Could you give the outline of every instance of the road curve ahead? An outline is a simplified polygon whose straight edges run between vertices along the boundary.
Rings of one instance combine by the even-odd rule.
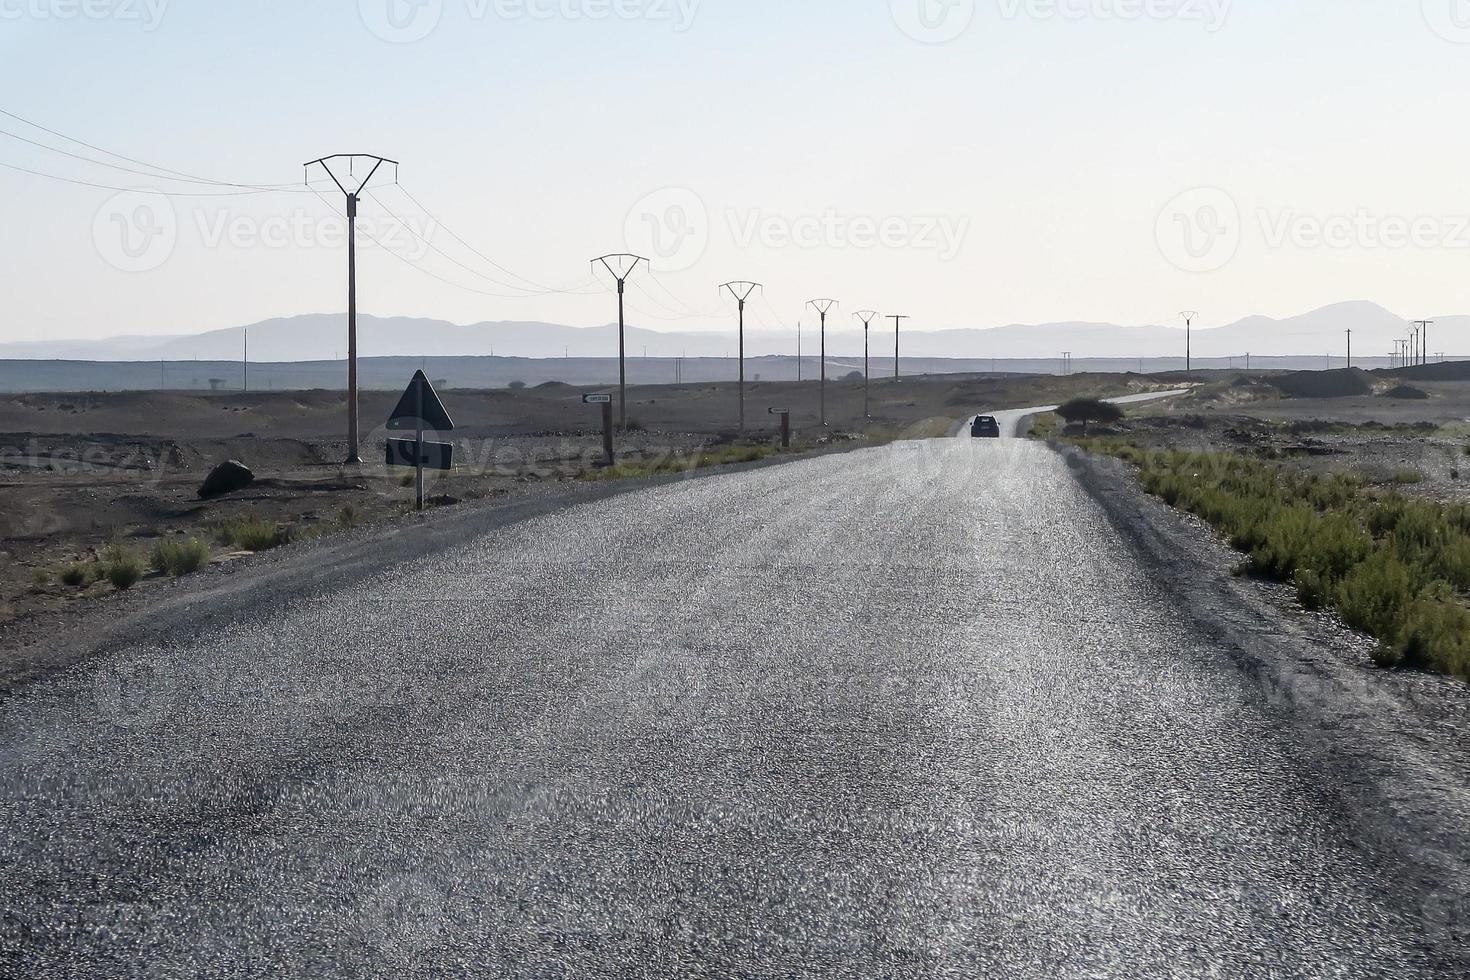
[[[890,446],[632,492],[467,539],[441,555],[384,564],[371,575],[225,613],[203,602],[190,622],[35,686],[1,706],[0,975],[35,977],[355,976],[1282,977],[1436,977],[1399,882],[1366,864],[1294,741],[1231,664],[1150,581],[1060,458],[1033,443],[941,441]]]

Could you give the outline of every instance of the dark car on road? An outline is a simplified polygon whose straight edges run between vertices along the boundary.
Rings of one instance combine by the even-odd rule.
[[[1002,434],[997,419],[989,416],[979,416],[973,421],[971,432],[973,438],[983,438],[1000,439]]]

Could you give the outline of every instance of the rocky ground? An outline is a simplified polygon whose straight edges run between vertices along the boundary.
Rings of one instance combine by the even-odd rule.
[[[1365,376],[1371,388],[1365,393],[1335,397],[1284,397],[1271,378],[1240,375],[1208,378],[1191,396],[1139,407],[1115,430],[1148,448],[1242,452],[1323,472],[1351,472],[1361,475],[1366,483],[1443,501],[1470,499],[1470,380],[1437,381],[1409,380],[1386,374]],[[1405,386],[1425,397],[1404,397]]]

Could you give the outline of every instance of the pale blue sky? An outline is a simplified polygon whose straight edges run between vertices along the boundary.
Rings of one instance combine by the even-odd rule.
[[[0,108],[132,158],[225,181],[298,182],[304,159],[358,149],[401,159],[403,185],[449,229],[413,225],[462,267],[400,233],[395,240],[407,260],[455,282],[503,292],[462,266],[507,279],[452,238],[451,230],[495,262],[542,284],[582,284],[593,254],[651,245],[628,232],[671,217],[694,235],[664,235],[658,283],[629,297],[646,314],[718,310],[717,283],[758,278],[769,285],[755,328],[796,319],[803,299],[835,295],[846,308],[909,312],[923,329],[1076,319],[1155,323],[1192,307],[1211,325],[1256,312],[1284,316],[1343,299],[1371,299],[1407,314],[1470,312],[1470,198],[1461,175],[1470,145],[1459,111],[1470,91],[1470,34],[1449,17],[1455,0],[1058,0],[1080,16],[1050,16],[1047,0],[979,0],[970,26],[948,43],[923,44],[900,28],[905,6],[942,0],[699,0],[685,30],[680,0],[618,0],[639,17],[595,19],[553,12],[590,9],[579,0],[524,0],[555,15],[538,20],[487,0],[443,0],[436,28],[416,43],[388,43],[369,29],[393,0],[170,0],[129,0],[0,0]],[[141,271],[119,268],[115,194],[0,169],[7,230],[0,240],[6,283],[0,340],[190,332],[282,315],[343,309],[344,249],[316,224],[326,208],[311,195],[173,199],[167,248],[140,257]],[[456,320],[539,319],[593,325],[614,315],[611,295],[486,296],[432,279],[375,248],[362,250],[362,309]],[[203,190],[91,166],[0,136],[0,162],[120,187]],[[1225,232],[1189,253],[1178,217],[1210,223],[1223,199]],[[652,328],[728,329],[728,317],[633,316]],[[0,129],[89,155],[97,155],[0,117]],[[379,199],[411,223],[423,220],[408,199],[387,188]],[[1110,14],[1156,3],[1169,16],[1120,19]],[[1396,245],[1394,222],[1418,226],[1417,241]],[[362,211],[383,231],[380,205],[365,200]],[[1333,246],[1315,242],[1320,228],[1346,236]],[[255,240],[289,226],[280,246]],[[98,16],[67,16],[86,2]],[[787,242],[816,229],[815,243]]]

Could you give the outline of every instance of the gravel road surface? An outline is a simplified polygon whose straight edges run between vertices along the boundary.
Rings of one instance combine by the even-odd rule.
[[[1422,977],[1459,975],[1453,934],[1425,921],[1425,892],[1359,838],[1330,777],[1216,632],[1206,631],[1154,576],[1060,455],[1031,443],[942,440],[885,447],[644,489],[541,515],[421,554],[388,540],[349,562],[163,617],[148,632],[0,701],[0,975],[20,977],[457,977],[636,976],[1005,977]]]

